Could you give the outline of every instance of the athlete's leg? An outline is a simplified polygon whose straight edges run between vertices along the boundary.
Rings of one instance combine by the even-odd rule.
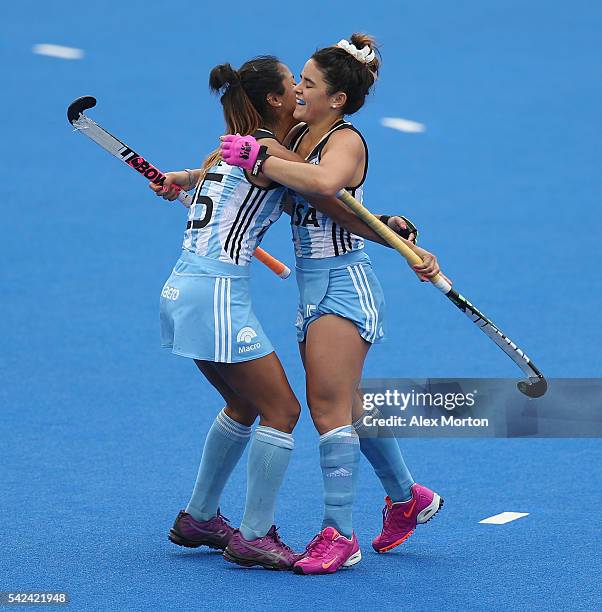
[[[225,382],[239,397],[252,398],[253,405],[257,407],[260,417],[260,423],[255,432],[249,453],[247,493],[245,511],[241,525],[240,532],[246,541],[261,538],[267,534],[274,522],[276,498],[289,462],[294,443],[291,433],[299,417],[300,406],[289,384],[281,364],[274,352],[266,356],[250,361],[231,364],[215,364],[216,369]]]
[[[205,439],[202,456],[194,489],[186,510],[196,521],[206,521],[217,515],[220,498],[227,481],[243,453],[251,436],[251,427],[257,416],[257,409],[246,399],[238,395],[223,379],[212,362],[195,360],[195,364],[205,377],[224,398],[226,406],[216,417]]]
[[[260,426],[270,427],[287,433],[291,433],[298,420],[300,413],[300,405],[291,388],[283,368],[276,354],[273,352],[263,357],[249,361],[234,363],[214,363],[215,369],[228,386],[240,397],[247,398],[256,407],[260,417]]]
[[[405,463],[397,440],[387,428],[374,426],[366,427],[363,422],[364,414],[363,402],[358,390],[354,397],[353,410],[353,426],[359,437],[361,450],[370,463],[381,482],[387,494],[393,503],[411,499],[412,495],[411,487],[414,481]],[[373,409],[369,414],[376,419],[382,417],[377,409]]]
[[[443,500],[437,493],[415,482],[406,466],[397,441],[387,427],[366,426],[363,422],[364,410],[361,396],[358,392],[355,399],[353,410],[354,427],[360,438],[361,450],[372,465],[387,494],[385,507],[383,511],[383,526],[380,534],[373,540],[372,545],[375,550],[382,553],[391,550],[405,541],[413,532],[418,524],[426,523],[436,514],[443,504]],[[376,408],[370,411],[371,417],[378,418],[382,416]]]
[[[370,344],[361,338],[355,325],[350,321],[334,315],[323,315],[309,326],[304,346],[301,350],[305,365],[307,398],[313,421],[320,435],[320,462],[323,475],[325,498],[325,508],[323,527],[333,526],[346,537],[352,537],[352,510],[360,453],[359,440],[352,426],[352,410],[353,400],[360,382],[362,369]]]
[[[257,407],[247,398],[236,393],[225,380],[218,371],[214,362],[194,360],[195,365],[204,376],[220,394],[224,399],[226,403],[224,410],[229,417],[241,424],[248,426],[252,426],[258,415]]]

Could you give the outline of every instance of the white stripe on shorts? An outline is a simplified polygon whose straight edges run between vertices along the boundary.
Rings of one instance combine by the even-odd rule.
[[[214,361],[224,363],[232,363],[232,336],[231,313],[231,279],[227,277],[218,277],[215,282],[214,297],[214,336],[215,340]]]
[[[232,346],[232,336],[231,313],[231,278],[227,278],[227,291],[226,295],[227,305],[227,362],[230,363],[232,362],[231,348]]]
[[[360,305],[366,317],[366,329],[368,333],[367,341],[372,337],[373,333],[372,323],[373,317],[372,311],[368,305],[368,299],[363,288],[363,284],[359,277],[359,273],[356,268],[356,266],[346,266],[351,277],[360,301]]]
[[[222,362],[226,361],[226,342],[225,309],[225,291],[226,279],[222,278],[220,288],[220,323],[221,345],[221,349],[219,357],[219,361]]]
[[[374,315],[374,327],[372,337],[375,341],[378,327],[378,311],[375,304],[369,281],[362,265],[358,265],[359,272],[365,283],[365,287],[369,298],[370,306]]]
[[[215,281],[214,296],[214,330],[215,340],[214,361],[219,361],[220,340],[219,333],[219,294],[220,282],[222,279],[218,277]]]

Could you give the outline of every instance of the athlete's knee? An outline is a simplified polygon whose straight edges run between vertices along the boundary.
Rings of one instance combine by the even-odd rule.
[[[277,403],[266,402],[261,411],[261,425],[272,427],[286,433],[291,433],[296,425],[300,416],[301,407],[296,398],[292,398],[285,402],[275,402]]]
[[[352,418],[353,422],[357,421],[363,417],[365,413],[363,402],[363,398],[359,391],[354,394],[352,401]]]
[[[324,432],[351,422],[352,404],[352,398],[338,390],[316,387],[308,387],[307,392],[307,399],[308,405],[312,419],[318,431]]]
[[[340,404],[332,403],[318,403],[309,406],[312,420],[318,432],[322,434],[345,425],[351,424],[351,404]]]
[[[250,427],[255,421],[258,415],[256,407],[243,399],[236,396],[232,396],[227,399],[228,402],[225,411],[228,416],[237,422]]]

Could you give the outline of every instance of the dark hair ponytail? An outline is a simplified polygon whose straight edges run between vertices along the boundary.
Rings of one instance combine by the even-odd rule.
[[[220,100],[222,104],[228,133],[250,134],[256,131],[261,124],[262,119],[244,90],[239,73],[227,63],[212,68],[209,79],[209,87],[215,93],[221,93]]]
[[[374,53],[374,59],[368,64],[362,63],[344,49],[337,46],[333,46],[321,49],[315,52],[312,57],[322,72],[325,80],[328,85],[328,95],[334,94],[339,91],[346,92],[347,100],[342,110],[344,114],[352,114],[356,112],[363,106],[365,99],[376,81],[380,67],[380,53],[377,47],[375,39],[369,35],[360,33],[353,33],[349,41],[360,51],[367,45]]]
[[[282,74],[279,68],[280,60],[273,56],[259,56],[247,62],[237,71],[228,63],[218,65],[211,70],[209,78],[209,87],[215,93],[221,93],[220,101],[223,107],[224,117],[226,122],[227,134],[252,134],[265,123],[269,123],[273,118],[272,110],[267,101],[267,94],[272,93],[283,94]],[[206,158],[203,164],[204,175],[208,168],[220,161],[221,157],[218,149]]]

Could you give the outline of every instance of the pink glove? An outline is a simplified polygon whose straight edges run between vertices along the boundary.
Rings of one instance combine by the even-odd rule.
[[[220,137],[222,142],[220,147],[222,158],[229,165],[242,167],[247,170],[253,169],[260,150],[260,145],[254,137],[249,135],[242,136],[238,135],[228,135]]]

